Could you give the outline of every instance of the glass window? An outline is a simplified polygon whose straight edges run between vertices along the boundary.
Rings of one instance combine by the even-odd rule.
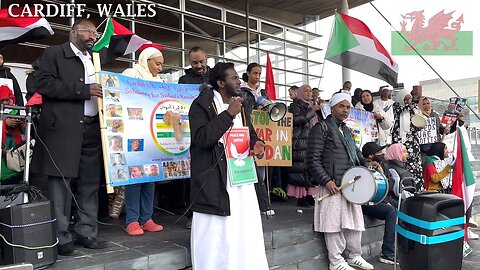
[[[221,39],[223,38],[223,32],[222,25],[219,24],[206,21],[186,15],[185,18],[185,30],[194,33],[199,34],[203,36],[209,37],[213,37]]]
[[[209,18],[218,19],[216,20],[221,20],[221,11],[220,9],[201,4],[202,3],[200,3],[187,0],[185,2],[185,9],[186,11],[205,16]]]
[[[309,34],[308,37],[308,46],[314,47],[316,48],[320,48],[321,46],[321,37],[316,35]]]
[[[280,40],[269,38],[263,35],[260,35],[260,40],[259,44],[261,49],[271,52],[280,53],[280,54],[284,54],[284,42]]]
[[[261,31],[268,34],[278,36],[276,37],[283,38],[283,30],[281,27],[271,24],[265,22],[261,22]]]
[[[306,44],[307,36],[305,33],[298,31],[297,31],[290,29],[287,28],[286,31],[286,40]]]
[[[286,55],[301,58],[306,59],[307,57],[307,48],[299,45],[292,44],[287,42],[286,45]]]
[[[234,13],[228,12],[226,12],[226,21],[229,23],[231,23],[239,26],[246,27],[246,17]],[[257,20],[255,19],[250,18],[250,20],[249,24],[250,29],[256,30],[257,28]]]

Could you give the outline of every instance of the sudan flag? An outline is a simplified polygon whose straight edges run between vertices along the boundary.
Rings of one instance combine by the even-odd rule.
[[[14,44],[31,41],[44,38],[53,35],[53,31],[47,20],[41,17],[11,17],[8,13],[8,9],[0,9],[0,50],[4,48],[5,46],[10,44]],[[22,10],[13,8],[12,11],[13,14],[20,14]]]
[[[108,18],[106,26],[103,35],[97,42],[93,48],[93,51],[100,53],[102,63],[106,63],[114,61],[118,57],[132,53],[138,50],[142,50],[148,47],[155,47],[159,49],[163,49],[163,47],[141,37],[135,34],[112,18]]]
[[[475,180],[469,158],[467,153],[467,149],[463,137],[462,132],[457,128],[456,142],[457,146],[457,150],[455,160],[455,166],[453,172],[452,187],[451,194],[456,195],[464,200],[465,212],[471,207],[473,200],[475,189]],[[467,236],[467,227],[468,221],[465,224],[465,236]]]
[[[372,33],[365,23],[357,19],[341,13],[335,13],[335,20],[334,29],[328,47],[325,58],[344,67],[357,71],[388,82],[391,86],[397,86],[398,66],[393,60],[390,55],[378,40]]]

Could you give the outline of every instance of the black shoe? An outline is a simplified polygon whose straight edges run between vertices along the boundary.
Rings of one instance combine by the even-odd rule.
[[[314,200],[313,196],[306,196],[305,199],[306,202],[312,206],[316,205],[315,204],[315,198]]]
[[[300,207],[305,208],[309,208],[312,206],[304,199],[306,198],[298,198],[297,202],[297,206]]]
[[[103,249],[107,247],[108,245],[109,244],[105,241],[98,241],[96,238],[92,237],[78,237],[76,241],[76,244],[83,246],[84,248],[93,249]]]
[[[58,245],[58,254],[62,256],[74,256],[79,254],[79,251],[76,249],[75,248],[72,242],[69,242],[63,245]]]

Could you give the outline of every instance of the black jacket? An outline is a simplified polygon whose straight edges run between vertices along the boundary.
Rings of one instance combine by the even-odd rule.
[[[179,79],[178,83],[181,84],[208,84],[209,80],[209,75],[210,69],[207,65],[207,72],[203,75],[201,75],[195,72],[192,68],[185,70],[185,75],[181,76]]]
[[[224,151],[224,145],[218,142],[223,135],[233,124],[233,118],[226,110],[217,115],[213,99],[214,95],[212,89],[204,89],[193,102],[190,108],[189,115],[189,119],[191,135],[191,144],[190,148],[191,160],[191,170],[190,197],[192,201],[192,210],[196,212],[224,216],[230,216],[230,209],[229,196],[226,189],[227,181],[227,166]],[[242,110],[242,117],[244,124],[250,128],[250,146],[252,150],[258,138],[244,110]]]
[[[22,93],[18,82],[16,78],[11,72],[10,68],[1,65],[0,70],[0,78],[11,79],[13,82],[13,88],[15,89],[11,89],[13,92],[16,100],[15,104],[19,106],[24,106],[24,102]]]
[[[258,106],[257,106],[255,97],[250,89],[246,87],[242,87],[241,89],[242,93],[242,97],[244,98],[244,106],[246,113],[246,115],[251,115],[253,109],[257,109]],[[269,99],[269,98],[265,90],[263,89],[260,90],[261,94],[264,98]]]
[[[41,66],[36,77],[35,85],[42,96],[42,115],[40,119],[38,135],[42,138],[56,164],[62,172],[64,177],[77,177],[79,168],[84,128],[84,101],[91,98],[89,87],[84,81],[84,67],[81,60],[73,51],[70,46],[70,41],[60,45],[56,45],[45,49]],[[56,168],[42,144],[38,143],[34,148],[31,170],[39,174],[62,177]],[[98,138],[100,143],[100,130],[98,130]]]
[[[355,146],[355,151],[357,156],[358,162],[356,162],[355,157],[350,157],[347,151],[347,143],[345,139],[340,137],[336,131],[336,125],[331,115],[330,115],[324,120],[322,120],[311,129],[308,140],[308,144],[306,156],[306,163],[311,182],[317,184],[324,186],[330,180],[334,180],[337,186],[340,186],[344,172],[353,166],[365,165],[365,160],[359,148]],[[341,125],[344,135],[349,137],[353,140],[349,130],[345,125]],[[327,129],[327,133],[323,129],[324,124]]]
[[[317,113],[305,102],[300,99],[294,99],[292,104],[290,105],[289,110],[293,115],[292,152],[292,166],[286,170],[288,170],[288,183],[295,186],[308,187],[312,186],[306,174],[305,162],[308,138],[311,127],[310,121]]]

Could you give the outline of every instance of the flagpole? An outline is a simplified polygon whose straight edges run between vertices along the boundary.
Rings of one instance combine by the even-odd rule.
[[[342,86],[345,81],[349,81],[351,80],[351,76],[350,69],[347,68],[342,66],[342,80],[344,80],[340,83],[342,83]],[[341,5],[340,12],[344,13],[344,14],[348,15],[349,9],[348,0],[342,0]]]
[[[321,81],[323,77],[324,70],[326,61],[326,53],[324,57],[324,58],[320,75],[319,83],[318,84],[318,88],[320,88]],[[335,18],[332,23],[331,29],[329,37],[329,42],[328,40],[327,48],[326,52],[327,52],[329,47],[331,43],[332,36],[335,22]],[[335,13],[337,13],[337,11],[335,8]]]
[[[391,23],[378,9],[371,1],[369,3],[381,16],[394,30],[406,43],[428,66],[441,80],[457,97],[461,97],[451,86],[431,65],[405,37],[394,27]],[[467,104],[466,105],[473,114],[480,120],[480,116]]]
[[[102,153],[104,164],[104,168],[106,185],[107,193],[109,194],[114,193],[114,189],[110,184],[110,180],[107,159],[107,148],[106,141],[107,143],[106,136],[106,128],[104,124],[103,105],[103,98],[97,97],[98,103],[99,118],[101,135],[102,149],[103,149]],[[96,82],[101,85],[101,80],[99,72],[101,71],[100,53],[94,51],[93,55],[93,59],[95,70],[96,78]]]

